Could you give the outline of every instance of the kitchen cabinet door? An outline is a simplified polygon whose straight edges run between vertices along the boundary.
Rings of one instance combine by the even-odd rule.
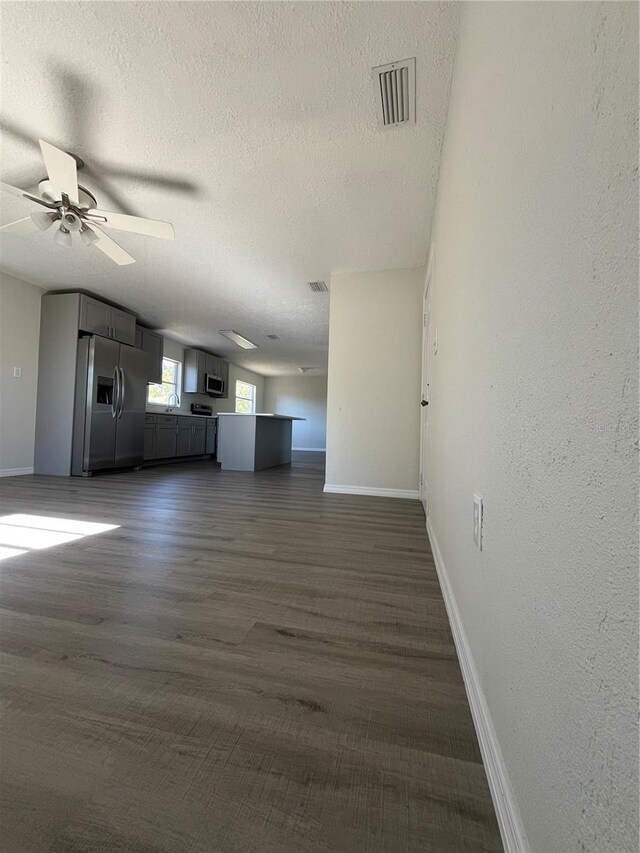
[[[119,342],[134,346],[136,342],[136,323],[135,316],[120,309],[114,308],[110,308],[111,314],[111,337]]]
[[[205,451],[207,454],[214,455],[216,450],[216,440],[217,420],[207,421],[206,430],[206,438]]]
[[[191,440],[192,430],[191,426],[184,426],[180,425],[178,429],[177,438],[177,456],[186,456],[190,454]]]
[[[200,425],[199,423],[194,425],[192,435],[190,452],[194,455],[201,455],[205,453],[206,439],[206,425],[204,424]]]
[[[229,362],[223,359],[220,359],[220,372],[219,374],[224,381],[224,392],[221,396],[222,399],[225,399],[229,397],[230,390],[229,387]],[[235,389],[233,389],[232,397],[235,395]]]
[[[156,458],[156,426],[152,424],[150,425],[146,425],[144,429],[144,436],[143,459],[148,460]]]
[[[205,382],[204,378],[205,374],[205,360],[206,354],[202,351],[190,348],[184,350],[183,389],[185,393],[205,393],[204,388]]]
[[[148,361],[148,377],[147,382],[161,384],[162,382],[162,369],[164,342],[163,337],[157,333],[139,326],[136,326],[136,347],[143,350],[147,353]]]
[[[103,337],[111,337],[111,317],[112,307],[83,294],[81,294],[80,299],[79,322],[79,329],[82,331],[99,335]]]
[[[177,456],[177,441],[178,437],[176,427],[171,425],[166,426],[158,424],[156,428],[156,458],[168,458]]]

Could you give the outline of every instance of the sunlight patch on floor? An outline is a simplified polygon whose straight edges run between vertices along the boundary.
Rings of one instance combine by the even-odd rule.
[[[47,548],[118,528],[118,525],[27,514],[13,514],[0,517],[0,560],[21,555],[30,551]]]

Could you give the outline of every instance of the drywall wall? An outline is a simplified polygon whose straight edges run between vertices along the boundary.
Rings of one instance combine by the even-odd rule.
[[[532,3],[464,3],[432,234],[435,255],[432,328],[438,330],[438,351],[432,361],[428,472],[429,520],[455,597],[531,851],[539,853],[629,853],[638,849],[637,778],[637,479],[638,210],[637,206],[638,102],[638,6],[630,3]],[[472,540],[472,494],[483,496],[485,517],[482,553]]]
[[[292,444],[294,449],[315,450],[326,450],[327,376],[300,375],[292,376],[266,377],[265,381],[264,411],[301,417],[306,420],[293,423]]]
[[[0,476],[21,473],[31,473],[33,469],[40,316],[40,302],[43,291],[35,286],[0,272]],[[22,370],[21,378],[13,378],[14,366]]]
[[[419,410],[421,367],[421,326],[424,268],[336,274],[331,276],[330,295],[330,325],[327,414],[327,452],[326,489],[370,493],[387,493],[401,497],[416,497],[419,477]]]
[[[256,404],[258,412],[262,410],[264,393],[264,377],[260,375],[230,363],[229,372],[229,397],[225,399],[216,399],[209,396],[182,392],[180,396],[180,406],[172,409],[176,412],[189,412],[192,403],[202,403],[213,407],[214,412],[235,412],[235,384],[237,379],[256,385]],[[163,351],[164,357],[176,360],[183,364],[185,344],[170,337],[164,336],[164,347]],[[165,407],[159,407],[147,403],[147,410],[151,412],[166,411]]]

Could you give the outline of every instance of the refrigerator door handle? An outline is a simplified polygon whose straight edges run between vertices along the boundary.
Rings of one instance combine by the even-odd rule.
[[[120,375],[120,408],[118,417],[120,418],[123,412],[125,400],[125,377],[123,369],[119,367]]]
[[[119,398],[119,388],[118,367],[114,367],[113,384],[113,388],[111,408],[112,410],[112,418],[116,419],[117,415]]]

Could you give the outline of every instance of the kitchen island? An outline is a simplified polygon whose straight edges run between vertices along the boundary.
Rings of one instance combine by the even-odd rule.
[[[223,470],[254,471],[291,462],[292,422],[303,418],[274,414],[257,414],[219,413],[218,422],[217,459]]]

